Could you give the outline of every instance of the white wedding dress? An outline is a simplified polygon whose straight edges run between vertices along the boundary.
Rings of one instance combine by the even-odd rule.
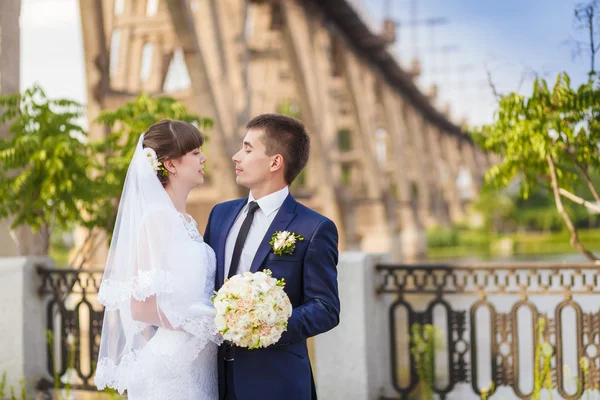
[[[132,380],[127,391],[129,400],[218,400],[217,361],[217,344],[208,340],[212,333],[209,325],[202,325],[189,329],[204,336],[206,340],[198,340],[188,332],[176,331],[159,327],[138,355],[136,365],[127,368],[136,368],[138,378]],[[213,294],[216,266],[214,251],[203,240],[197,229],[195,221],[187,223],[181,215],[181,221],[188,231],[191,240],[187,240],[175,247],[173,254],[181,259],[177,262],[182,268],[181,273],[171,274],[172,285],[178,289],[174,296],[180,298],[181,302],[190,304],[191,317],[195,315],[194,308],[213,307],[208,298]],[[191,263],[195,267],[195,271],[186,267],[186,263]]]
[[[141,150],[142,137],[129,168],[101,287],[97,298],[105,309],[95,382],[99,390],[109,386],[124,394],[126,390],[129,400],[218,400],[217,359],[217,348],[221,341],[214,323],[214,308],[210,301],[214,287],[216,268],[215,253],[203,240],[193,219],[188,220],[175,209]]]

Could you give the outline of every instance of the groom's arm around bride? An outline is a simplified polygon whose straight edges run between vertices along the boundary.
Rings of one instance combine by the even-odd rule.
[[[232,157],[236,167],[237,183],[250,189],[250,197],[217,204],[211,212],[204,238],[217,254],[217,274],[215,287],[217,291],[232,274],[270,269],[275,279],[285,278],[285,290],[293,306],[293,311],[287,327],[278,343],[269,347],[255,350],[237,347],[229,349],[222,345],[219,361],[220,394],[222,399],[308,400],[316,398],[306,340],[335,327],[339,322],[340,306],[337,283],[338,237],[336,226],[332,221],[299,203],[289,193],[289,186],[306,165],[309,153],[309,137],[301,122],[283,115],[260,115],[249,122],[241,150]],[[303,238],[290,245],[284,245],[285,241],[277,232],[285,232]]]

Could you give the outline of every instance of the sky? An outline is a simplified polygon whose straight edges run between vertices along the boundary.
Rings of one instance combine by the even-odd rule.
[[[434,83],[438,85],[439,94],[435,104],[441,109],[449,105],[451,118],[457,123],[465,119],[471,124],[490,123],[493,119],[495,100],[487,78],[488,73],[499,92],[519,91],[530,94],[532,81],[536,74],[553,82],[560,70],[570,72],[574,85],[584,81],[589,67],[589,56],[573,60],[572,45],[566,43],[571,39],[585,39],[585,32],[575,30],[573,11],[577,1],[572,0],[416,0],[416,21],[444,18],[443,22],[433,26],[416,24],[414,29],[410,27],[412,0],[351,0],[360,3],[357,8],[377,27],[386,13],[385,2],[389,4],[388,15],[399,23],[397,41],[392,47],[404,67],[408,68],[416,50],[422,65],[422,74],[416,82],[426,93]],[[21,27],[21,89],[38,82],[50,97],[67,97],[84,103],[86,98],[82,40],[77,0],[22,0]]]
[[[575,60],[572,56],[573,45],[568,42],[573,39],[585,39],[585,32],[575,29],[574,9],[578,0],[432,0],[416,1],[416,18],[411,18],[412,0],[389,0],[389,16],[400,24],[397,34],[398,39],[395,48],[404,66],[408,67],[414,55],[415,43],[422,63],[423,75],[419,80],[420,87],[426,92],[434,82],[439,86],[439,99],[436,103],[441,107],[448,103],[454,119],[468,118],[471,123],[488,123],[492,120],[496,102],[488,80],[488,71],[495,86],[500,93],[518,91],[524,94],[531,93],[532,82],[536,75],[553,82],[560,71],[567,71],[577,85],[585,80],[589,69],[589,57],[585,56]],[[416,25],[416,39],[411,36],[413,27],[407,26],[411,19],[422,21],[444,17],[445,21],[434,26]],[[376,21],[381,20],[384,13],[384,0],[367,0]]]

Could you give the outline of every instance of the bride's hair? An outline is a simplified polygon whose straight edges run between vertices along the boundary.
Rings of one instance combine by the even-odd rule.
[[[185,121],[164,119],[154,124],[146,131],[142,145],[143,148],[150,148],[154,150],[157,156],[157,160],[164,166],[165,160],[174,160],[202,146],[204,142],[204,135],[193,125]],[[157,175],[164,188],[167,185],[169,178],[161,173],[163,171],[157,171]]]

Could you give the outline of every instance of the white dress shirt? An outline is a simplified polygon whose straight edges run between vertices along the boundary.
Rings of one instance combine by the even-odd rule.
[[[260,207],[256,211],[242,251],[237,271],[238,275],[250,271],[251,265],[256,253],[270,226],[289,193],[289,189],[287,186],[280,190],[263,197],[259,200],[255,200],[251,192],[247,203],[238,215],[228,234],[226,242],[225,253],[224,276],[228,276],[234,248],[239,232],[248,212],[248,202],[256,201]]]

